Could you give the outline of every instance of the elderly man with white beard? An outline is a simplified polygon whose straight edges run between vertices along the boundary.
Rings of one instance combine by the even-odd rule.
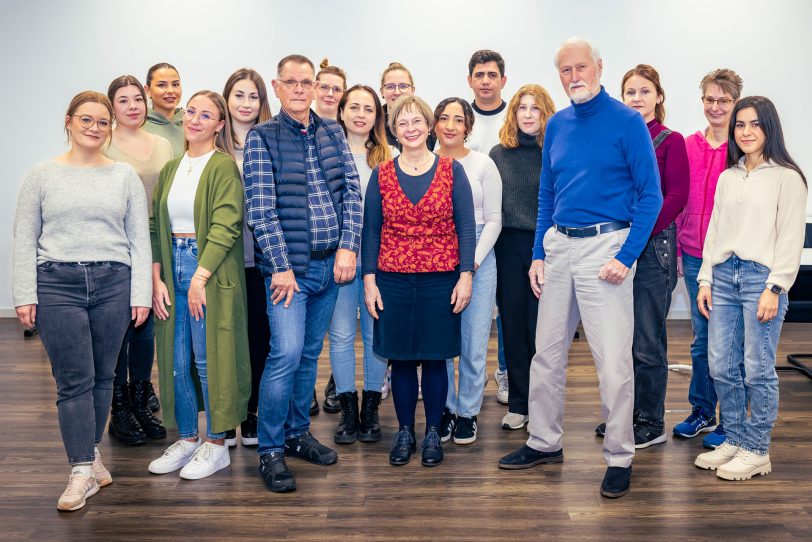
[[[601,495],[611,498],[624,496],[630,489],[631,465],[635,450],[633,432],[634,379],[632,362],[634,265],[650,235],[662,203],[657,163],[648,130],[640,114],[609,96],[601,85],[602,61],[598,50],[582,38],[570,38],[562,44],[554,57],[560,80],[572,103],[549,119],[543,151],[538,214],[532,264],[528,275],[533,290],[540,299],[535,354],[531,364],[529,408],[529,439],[520,449],[500,459],[499,468],[523,469],[546,463],[563,462],[562,432],[565,382],[569,348],[579,320],[583,323],[596,367],[606,428],[603,450],[608,467],[601,486]]]

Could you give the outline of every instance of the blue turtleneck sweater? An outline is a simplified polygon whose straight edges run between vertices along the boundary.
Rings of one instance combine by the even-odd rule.
[[[532,259],[544,259],[543,236],[553,224],[572,227],[583,227],[607,222],[622,221],[632,222],[630,233],[615,258],[629,268],[639,256],[649,237],[662,205],[658,166],[648,130],[641,114],[610,97],[602,87],[600,92],[588,102],[571,105],[552,116],[547,124],[542,156],[537,224]]]

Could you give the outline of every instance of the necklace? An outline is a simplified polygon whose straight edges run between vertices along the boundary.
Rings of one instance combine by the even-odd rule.
[[[187,175],[191,175],[194,167],[195,166],[199,163],[202,158],[206,156],[207,153],[199,157],[193,162],[191,158],[188,154],[186,155],[188,164]]]
[[[425,166],[428,161],[426,158],[432,159],[433,153],[427,152],[424,156],[417,164],[413,164],[408,162],[402,154],[400,158],[401,164],[405,165],[412,169],[416,172],[419,169]]]

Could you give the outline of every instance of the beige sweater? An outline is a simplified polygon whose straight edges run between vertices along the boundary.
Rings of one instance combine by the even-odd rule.
[[[770,162],[759,165],[748,173],[741,160],[736,166],[727,169],[720,175],[714,200],[714,204],[703,252],[703,261],[698,277],[699,286],[710,286],[713,281],[713,266],[724,262],[733,254],[744,260],[754,261],[771,269],[766,283],[777,285],[787,290],[792,286],[798,273],[804,241],[807,199],[807,190],[800,175],[795,171]]]

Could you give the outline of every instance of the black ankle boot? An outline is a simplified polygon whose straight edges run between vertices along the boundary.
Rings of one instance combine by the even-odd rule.
[[[356,390],[352,392],[347,392],[337,395],[341,408],[341,416],[334,434],[334,441],[338,444],[349,444],[355,442],[358,437],[358,432],[360,424],[358,406],[358,395]]]
[[[378,410],[381,400],[381,392],[375,391],[363,390],[361,406],[359,434],[358,437],[361,442],[377,442],[381,440],[381,428],[379,422]]]
[[[128,386],[126,384],[121,386],[114,386],[113,392],[110,421],[108,431],[111,436],[123,444],[132,445],[138,445],[146,442],[146,436],[142,428],[133,413],[129,398]]]
[[[311,404],[309,410],[309,412],[310,416],[314,416],[319,414],[320,409],[319,404],[317,400],[316,391],[314,387],[313,394]]]
[[[149,390],[150,386],[148,380],[130,383],[133,390],[133,402],[132,407],[133,413],[138,421],[147,437],[152,440],[162,439],[166,437],[166,430],[162,425],[162,421],[153,415],[148,405],[149,401]]]
[[[147,405],[150,410],[154,413],[160,411],[160,403],[150,380],[146,380],[145,384],[147,388]]]
[[[342,407],[336,393],[336,386],[332,373],[324,390],[325,396],[323,407],[324,411],[328,413],[337,413],[341,411]]]

